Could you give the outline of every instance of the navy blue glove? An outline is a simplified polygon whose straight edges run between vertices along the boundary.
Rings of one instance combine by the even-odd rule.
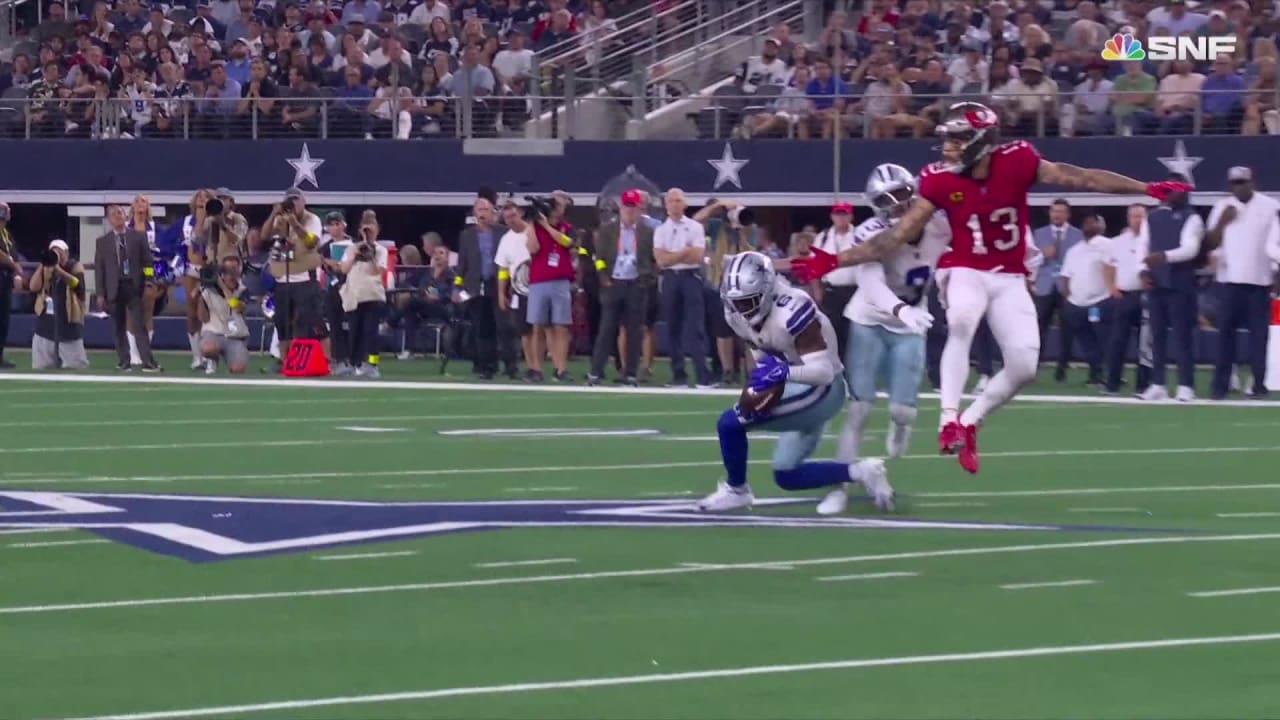
[[[751,374],[749,386],[756,393],[778,384],[785,383],[789,376],[790,367],[786,360],[775,355],[770,354],[762,357]]]

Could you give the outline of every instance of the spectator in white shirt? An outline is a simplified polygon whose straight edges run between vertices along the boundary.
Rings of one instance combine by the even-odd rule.
[[[1067,251],[1059,277],[1066,302],[1063,319],[1071,326],[1074,338],[1079,340],[1089,368],[1088,384],[1100,386],[1102,381],[1102,361],[1101,344],[1106,336],[1104,320],[1104,303],[1109,297],[1105,273],[1109,250],[1108,239],[1101,235],[1104,226],[1100,217],[1091,214],[1081,223],[1085,240],[1074,245]]]
[[[1114,84],[1105,77],[1108,64],[1100,59],[1096,59],[1087,66],[1087,78],[1077,86],[1071,103],[1063,105],[1063,133],[1070,127],[1076,134],[1101,135],[1111,134],[1115,128],[1115,122],[1110,112],[1111,92]]]
[[[1211,248],[1222,245],[1217,267],[1219,297],[1217,319],[1219,343],[1212,390],[1213,399],[1225,399],[1234,360],[1237,329],[1244,327],[1249,331],[1249,359],[1253,377],[1252,398],[1266,398],[1268,390],[1264,382],[1265,375],[1271,287],[1276,263],[1280,263],[1280,203],[1255,191],[1252,170],[1246,166],[1231,167],[1228,174],[1231,196],[1216,203],[1210,213],[1205,243]]]
[[[427,0],[419,5],[410,13],[409,22],[425,27],[428,27],[434,18],[439,17],[447,23],[451,18],[451,11],[448,5],[441,0]]]
[[[966,38],[962,41],[963,55],[955,59],[947,69],[947,74],[952,80],[951,93],[957,95],[975,93],[984,93],[988,92],[989,74],[989,64],[981,56],[981,44],[975,40]]]
[[[509,46],[497,53],[492,63],[492,70],[497,76],[497,81],[505,85],[513,79],[520,77],[527,77],[531,71],[534,52],[526,47],[526,35],[522,30],[513,29],[508,35]]]
[[[412,67],[412,57],[408,50],[404,49],[400,38],[394,34],[389,34],[382,39],[381,46],[368,55],[367,64],[376,70],[390,63],[394,59],[398,59],[405,67]]]
[[[1119,392],[1125,357],[1131,336],[1140,332],[1142,321],[1141,293],[1142,289],[1141,271],[1143,256],[1138,245],[1138,237],[1146,217],[1146,206],[1136,204],[1128,207],[1126,228],[1107,243],[1106,263],[1103,272],[1111,302],[1108,309],[1110,317],[1106,356],[1106,391],[1111,395]],[[1147,383],[1143,366],[1139,365],[1135,387],[1139,393],[1144,391]]]

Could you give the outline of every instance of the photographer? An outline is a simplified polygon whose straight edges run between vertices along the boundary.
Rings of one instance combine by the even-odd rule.
[[[293,339],[324,338],[325,334],[321,317],[322,293],[315,274],[323,260],[317,249],[322,231],[320,219],[307,210],[303,193],[297,187],[287,190],[283,204],[275,205],[263,229],[271,243],[269,269],[276,282],[274,293],[276,312],[273,319],[280,342],[281,357],[288,357],[289,345]],[[283,365],[278,360],[272,367],[263,371],[269,373],[280,373]]]
[[[573,229],[562,219],[571,202],[563,193],[556,193],[551,198],[528,197],[530,221],[526,230],[526,245],[530,253],[529,288],[527,321],[534,326],[531,344],[534,364],[528,369],[531,381],[540,381],[543,376],[541,370],[545,350],[546,334],[551,333],[550,351],[554,368],[554,380],[568,383],[567,365],[572,317],[572,284],[575,278],[575,268],[572,239],[567,233]]]
[[[377,242],[379,226],[374,212],[368,209],[362,217],[358,241],[348,246],[341,263],[341,270],[347,277],[340,291],[347,320],[351,348],[350,365],[358,368],[354,374],[362,377],[379,378],[378,326],[384,314],[386,305],[386,291],[384,279],[388,266],[388,251]]]
[[[189,203],[189,214],[185,216],[182,222],[183,244],[179,252],[181,281],[186,299],[186,329],[192,356],[191,370],[198,370],[207,366],[207,362],[199,351],[199,336],[200,324],[194,299],[199,293],[201,271],[206,260],[206,248],[204,242],[207,213],[206,208],[213,195],[211,190],[201,189],[195,192]]]
[[[197,313],[202,323],[200,339],[200,351],[212,363],[207,372],[212,373],[219,358],[224,359],[230,374],[242,374],[247,370],[249,355],[247,342],[248,327],[243,314],[246,289],[241,281],[242,263],[238,256],[230,255],[223,258],[218,265],[216,277],[202,285],[201,292],[197,299]]]
[[[13,290],[23,288],[23,278],[17,255],[16,246],[8,226],[11,215],[10,207],[5,203],[0,202],[0,369],[11,369],[15,366],[3,358],[5,343],[9,328],[12,303]]]
[[[84,321],[86,305],[85,269],[79,262],[71,258],[68,245],[59,238],[51,242],[41,259],[41,266],[33,274],[30,281],[30,291],[35,294],[35,330],[32,340],[32,368],[37,370],[60,369],[87,369],[89,365],[83,339]]]
[[[323,258],[325,282],[325,292],[323,302],[324,316],[329,336],[326,349],[332,367],[331,374],[335,376],[348,376],[354,374],[354,369],[348,361],[351,355],[345,314],[340,290],[347,280],[341,262],[353,240],[347,235],[347,226],[343,212],[333,211],[326,215],[324,222],[325,233],[318,249]]]
[[[733,200],[712,200],[692,217],[703,225],[709,242],[706,267],[708,280],[704,287],[705,299],[706,327],[715,347],[712,362],[713,378],[730,386],[741,386],[739,368],[742,363],[739,340],[726,321],[719,295],[719,285],[725,257],[754,249],[754,211]]]
[[[201,233],[201,242],[207,250],[207,259],[217,268],[223,258],[234,256],[242,261],[247,254],[245,239],[248,233],[248,222],[244,216],[235,211],[235,202],[234,197],[229,189],[222,187],[214,190],[214,197],[208,200],[205,206],[205,217]]]

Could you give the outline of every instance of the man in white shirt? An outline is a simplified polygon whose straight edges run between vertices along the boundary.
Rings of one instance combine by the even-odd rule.
[[[382,39],[380,47],[368,55],[367,63],[376,70],[388,64],[394,59],[398,59],[405,67],[412,67],[412,57],[408,50],[404,49],[400,37],[394,34],[389,34]],[[410,78],[405,78],[402,82],[407,82]]]
[[[1104,277],[1111,300],[1109,310],[1110,317],[1106,356],[1106,392],[1111,395],[1119,392],[1125,357],[1131,335],[1142,331],[1142,305],[1141,298],[1142,284],[1141,273],[1143,256],[1138,245],[1139,234],[1146,217],[1146,206],[1136,204],[1128,207],[1126,228],[1107,243],[1106,264],[1103,269]],[[1146,389],[1144,366],[1139,364],[1135,387],[1140,392]]]
[[[1085,218],[1081,226],[1086,240],[1076,244],[1067,251],[1059,277],[1066,302],[1064,309],[1064,320],[1071,326],[1074,337],[1079,340],[1089,368],[1088,384],[1100,386],[1102,378],[1102,363],[1101,344],[1106,335],[1103,315],[1104,303],[1109,296],[1105,270],[1109,253],[1109,240],[1100,234],[1104,226],[1100,217],[1092,215]]]
[[[1255,192],[1252,170],[1246,166],[1231,167],[1228,174],[1231,196],[1216,203],[1210,213],[1205,243],[1210,248],[1221,246],[1216,275],[1219,291],[1218,329],[1219,341],[1212,391],[1213,399],[1225,399],[1234,362],[1237,330],[1242,327],[1249,332],[1249,361],[1253,377],[1252,398],[1266,398],[1268,390],[1264,383],[1269,325],[1270,288],[1275,275],[1276,263],[1280,263],[1280,203]]]
[[[537,367],[533,358],[531,341],[532,327],[528,322],[525,310],[526,295],[515,291],[514,286],[518,285],[527,291],[528,283],[528,265],[531,259],[527,245],[526,224],[522,211],[514,202],[508,201],[502,208],[502,221],[508,230],[499,241],[494,260],[497,270],[499,321],[499,344],[512,343],[518,337],[527,368]]]
[[[505,85],[515,78],[530,76],[534,52],[526,47],[526,38],[524,32],[514,28],[508,35],[509,47],[498,52],[492,61],[492,68],[497,76],[497,81]]]
[[[449,5],[441,0],[427,0],[419,5],[410,13],[408,22],[428,28],[434,18],[439,17],[447,22],[451,20],[451,13]]]
[[[855,292],[858,270],[855,266],[836,270],[824,277],[821,282],[821,291],[818,296],[821,310],[830,318],[842,318],[846,307]],[[852,223],[853,207],[848,201],[838,201],[832,205],[830,217],[832,225],[815,238],[813,245],[827,252],[837,254],[856,245],[855,228]],[[840,349],[848,348],[849,323],[837,320],[834,324]]]
[[[666,325],[672,369],[672,386],[688,386],[684,357],[689,356],[694,367],[697,387],[710,388],[710,375],[706,360],[707,345],[704,300],[704,264],[706,241],[702,224],[685,216],[687,201],[683,190],[671,187],[664,196],[667,218],[654,232],[654,255],[661,274],[661,315]]]

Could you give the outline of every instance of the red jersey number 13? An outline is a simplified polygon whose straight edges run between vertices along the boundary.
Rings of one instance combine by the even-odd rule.
[[[1016,207],[1002,207],[991,212],[988,220],[991,226],[999,226],[992,228],[992,243],[997,251],[1006,251],[1016,247],[1020,244],[1018,215]],[[977,255],[987,254],[986,238],[983,231],[983,224],[977,212],[969,216],[966,226],[972,235],[972,252]]]

